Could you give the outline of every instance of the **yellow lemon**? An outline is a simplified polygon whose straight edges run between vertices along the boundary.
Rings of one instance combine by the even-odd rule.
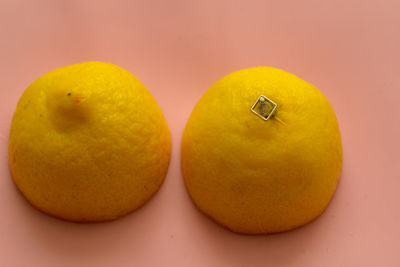
[[[337,119],[329,102],[317,88],[292,74],[272,67],[258,67],[238,71],[228,75],[215,83],[203,96],[196,105],[190,116],[183,134],[181,148],[181,165],[185,183],[190,196],[198,208],[217,222],[236,232],[252,234],[271,233],[290,230],[310,222],[322,213],[332,198],[340,176],[342,165],[342,145]]]
[[[9,144],[9,164],[12,176],[17,186],[23,194],[34,206],[47,213],[68,220],[83,222],[111,220],[126,214],[141,206],[158,190],[164,179],[168,168],[170,153],[170,133],[165,119],[154,98],[141,82],[129,72],[115,65],[99,62],[88,62],[68,66],[54,70],[40,77],[27,88],[20,99],[14,114],[11,126]]]

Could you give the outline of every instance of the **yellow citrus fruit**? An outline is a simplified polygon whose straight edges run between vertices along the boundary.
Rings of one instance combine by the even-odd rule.
[[[342,149],[340,133],[335,114],[329,102],[317,88],[292,74],[272,67],[258,67],[238,71],[228,75],[215,83],[203,96],[196,105],[190,116],[183,134],[181,148],[181,166],[187,190],[197,207],[217,222],[236,232],[252,234],[271,233],[290,230],[310,222],[324,211],[333,196],[340,176],[342,164]],[[272,102],[276,103],[276,109],[270,119],[265,120],[273,106]],[[260,102],[251,110],[257,100],[266,101],[262,109]],[[271,108],[266,104],[271,102]]]
[[[131,212],[143,204],[158,190],[164,179],[168,168],[170,153],[170,132],[163,114],[152,95],[138,79],[127,71],[115,65],[99,62],[87,62],[68,66],[54,70],[40,77],[27,88],[20,99],[14,114],[10,131],[9,148],[9,165],[15,183],[26,198],[35,206],[46,213],[68,220],[83,222],[111,220]]]

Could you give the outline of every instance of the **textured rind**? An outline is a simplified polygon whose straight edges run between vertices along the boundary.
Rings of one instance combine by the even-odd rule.
[[[187,123],[182,137],[181,150],[181,166],[187,190],[197,207],[220,224],[225,226],[235,232],[251,234],[274,233],[293,229],[312,221],[324,211],[333,196],[340,176],[342,165],[342,147],[339,129],[335,114],[327,99],[315,87],[292,74],[272,67],[258,67],[235,72],[221,79],[212,86],[197,103]],[[265,122],[249,111],[259,95],[264,95],[277,103],[278,109],[275,117]]]
[[[166,175],[169,163],[171,146],[169,129],[161,111],[151,94],[138,79],[124,69],[108,63],[96,62],[88,62],[68,66],[54,70],[37,79],[26,89],[17,106],[11,125],[9,145],[9,165],[14,181],[22,193],[34,206],[47,213],[63,219],[82,222],[112,220],[130,212],[141,206],[158,190]]]

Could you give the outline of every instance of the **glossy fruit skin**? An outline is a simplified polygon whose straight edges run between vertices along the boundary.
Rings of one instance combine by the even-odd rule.
[[[215,83],[200,99],[193,110],[183,133],[181,147],[181,166],[186,188],[193,201],[198,208],[217,222],[235,232],[251,234],[273,233],[291,230],[312,221],[324,211],[333,196],[340,177],[342,166],[342,146],[339,128],[335,114],[329,102],[319,90],[309,83],[288,72],[270,67],[257,67],[242,70],[229,74]],[[267,122],[251,112],[251,108],[261,94],[277,104],[277,111]]]
[[[86,62],[56,69],[40,77],[27,88],[20,99],[14,114],[11,126],[9,144],[9,165],[13,179],[24,196],[37,208],[51,215],[68,220],[80,222],[95,222],[115,219],[136,209],[145,203],[160,187],[166,175],[169,163],[171,146],[169,129],[163,114],[152,95],[138,79],[126,70],[112,64],[99,62]]]

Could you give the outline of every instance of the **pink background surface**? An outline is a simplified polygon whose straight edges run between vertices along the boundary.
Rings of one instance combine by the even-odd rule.
[[[400,266],[400,173],[399,150],[400,123],[399,114],[400,85],[399,64],[400,30],[399,1],[361,1],[351,0],[329,1],[247,1],[239,4],[234,1],[186,1],[182,0],[158,1],[10,1],[0,2],[0,266],[309,266]],[[285,69],[316,85],[330,100],[339,118],[344,148],[344,170],[336,195],[325,213],[313,223],[294,231],[270,236],[245,236],[231,233],[215,224],[194,208],[185,190],[179,166],[180,138],[187,119],[195,103],[213,82],[234,70],[259,65],[268,65]],[[24,89],[37,77],[57,67],[89,60],[112,62],[125,68],[137,76],[153,94],[164,112],[171,129],[173,146],[172,158],[167,179],[158,194],[140,210],[116,222],[90,225],[69,223],[47,216],[31,207],[16,189],[9,174],[7,163],[7,143],[11,117],[17,102]]]

